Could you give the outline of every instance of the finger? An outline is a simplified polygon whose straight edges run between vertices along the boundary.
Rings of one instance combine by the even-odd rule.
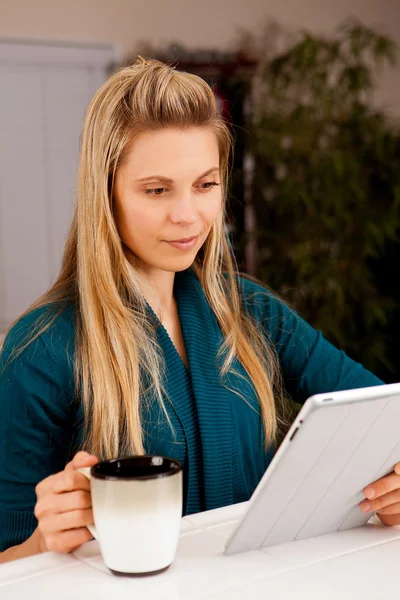
[[[59,495],[57,499],[58,500],[58,504],[56,508],[56,512],[61,514],[70,511],[84,509],[88,509],[92,507],[92,502],[91,495],[90,491],[82,490],[77,490],[75,491]]]
[[[385,507],[381,509],[377,512],[377,514],[392,515],[398,514],[400,521],[400,502],[398,502],[391,505]]]
[[[367,486],[364,490],[365,494],[368,499],[373,499],[382,496],[387,493],[400,488],[400,476],[395,473],[392,473],[384,477]]]
[[[78,452],[75,456],[72,461],[68,463],[63,471],[49,476],[41,481],[36,485],[35,490],[37,497],[41,496],[49,492],[53,492],[54,487],[55,485],[58,491],[68,491],[68,485],[66,490],[62,489],[61,488],[64,475],[65,472],[73,472],[77,469],[84,466],[92,466],[98,462],[98,458],[85,452]],[[81,489],[90,489],[90,486],[86,485]],[[85,484],[81,483],[81,487]],[[87,483],[89,481],[85,478]]]
[[[379,513],[377,513],[377,515],[383,524],[387,526],[395,526],[400,525],[400,514],[390,515],[383,515]]]
[[[78,471],[74,470],[65,470],[59,474],[54,480],[51,492],[57,494],[79,490],[90,491],[90,482],[83,474]]]
[[[51,475],[41,481],[36,485],[35,490],[37,498],[41,497],[48,493],[53,489],[54,483],[59,475],[60,477],[60,473],[56,473],[58,474]]]
[[[394,468],[395,473],[399,475],[400,475],[400,462],[396,463],[396,464]]]
[[[396,503],[400,502],[400,490],[398,489],[373,500],[366,500],[360,503],[361,509],[366,512],[374,511],[378,511]]]
[[[94,523],[92,509],[80,509],[54,515],[54,514],[43,517],[40,522],[40,529],[43,534],[48,536],[60,533],[60,532],[78,528],[85,527]]]
[[[65,470],[58,473],[47,478],[38,484],[35,489],[38,501],[50,495],[73,491],[80,489],[86,491],[90,491],[90,482],[83,474],[78,471],[71,469],[73,470]]]
[[[84,467],[92,466],[98,462],[98,458],[95,456],[84,451],[81,451],[76,454],[70,462],[66,465],[65,469],[67,470],[78,469]]]
[[[54,536],[50,536],[45,540],[46,546],[48,550],[60,553],[67,553],[72,552],[86,542],[90,541],[93,537],[85,526],[84,527],[68,531],[64,531]]]
[[[60,494],[50,494],[46,495],[35,504],[34,513],[37,519],[43,518],[49,514],[58,514],[75,510],[91,508],[92,505],[90,492],[83,490],[72,491]]]

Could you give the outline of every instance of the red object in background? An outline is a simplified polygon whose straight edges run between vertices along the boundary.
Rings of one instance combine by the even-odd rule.
[[[229,105],[230,103],[227,96],[223,94],[219,87],[215,83],[212,87],[216,100],[219,111],[223,118],[232,123],[231,116],[229,110]]]

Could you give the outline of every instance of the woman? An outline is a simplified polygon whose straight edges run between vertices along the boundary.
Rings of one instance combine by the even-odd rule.
[[[338,350],[261,285],[237,275],[223,226],[232,139],[218,111],[211,88],[201,79],[154,60],[142,60],[112,76],[97,93],[87,111],[82,140],[76,211],[66,246],[62,268],[56,283],[16,322],[7,335],[1,355],[0,488],[0,559],[4,561],[45,551],[69,552],[92,538],[85,526],[93,522],[89,484],[77,468],[94,464],[101,458],[138,453],[160,454],[178,458],[184,465],[186,514],[248,500],[269,463],[284,419],[285,393],[301,403],[313,393],[382,384],[380,380]],[[394,473],[375,486],[375,495],[383,497],[371,502],[370,511],[381,501],[381,520],[388,524],[400,523],[399,477]]]

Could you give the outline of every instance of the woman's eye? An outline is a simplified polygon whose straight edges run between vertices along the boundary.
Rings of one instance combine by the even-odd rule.
[[[206,190],[209,189],[213,188],[212,187],[220,185],[219,183],[215,182],[207,182],[203,184],[201,184],[201,187]],[[211,186],[209,187],[203,187],[204,186]]]
[[[145,191],[145,195],[154,196],[160,196],[165,192],[169,190],[166,188],[152,188],[150,189],[146,189]],[[209,190],[213,187],[215,186],[219,186],[220,184],[216,182],[207,182],[199,185],[204,190]]]
[[[149,189],[145,190],[145,194],[148,195],[152,195],[159,196],[162,195],[157,192],[162,192],[166,190],[166,188],[155,188],[153,189]]]

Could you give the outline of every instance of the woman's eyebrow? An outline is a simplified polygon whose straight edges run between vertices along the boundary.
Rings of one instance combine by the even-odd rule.
[[[142,183],[149,180],[154,180],[161,181],[166,183],[170,183],[170,184],[174,182],[175,181],[167,177],[160,175],[152,175],[142,178],[138,179],[134,182],[138,183]],[[200,179],[216,171],[219,171],[219,167],[212,167],[197,178],[198,179]]]

